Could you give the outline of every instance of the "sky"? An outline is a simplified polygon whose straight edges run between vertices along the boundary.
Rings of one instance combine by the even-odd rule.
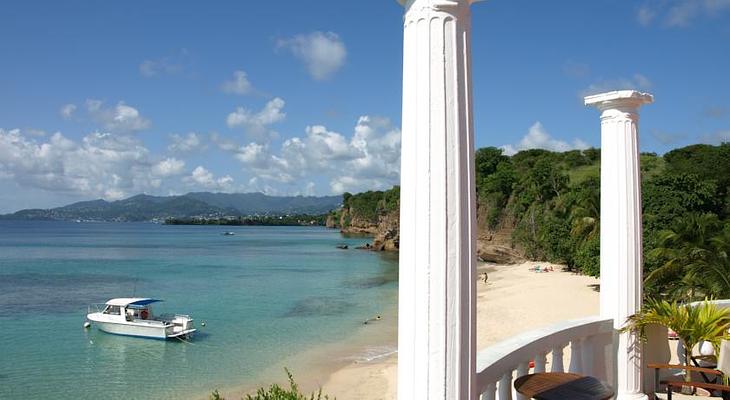
[[[399,182],[403,27],[403,9],[395,0],[161,1],[26,0],[0,3],[0,214],[27,208],[47,208],[89,199],[117,200],[138,194],[169,195],[198,191],[229,192],[262,192],[273,195],[326,195],[388,188]],[[730,142],[730,0],[490,0],[472,5],[474,123],[477,147],[496,146],[511,154],[522,149],[541,148],[560,151],[599,146],[600,123],[598,112],[582,105],[584,95],[619,89],[636,89],[654,94],[656,103],[641,108],[641,151],[661,153],[689,144]]]

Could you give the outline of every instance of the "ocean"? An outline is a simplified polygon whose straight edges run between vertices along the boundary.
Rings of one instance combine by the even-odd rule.
[[[295,376],[360,357],[377,358],[382,353],[392,352],[395,339],[392,330],[380,331],[362,322],[379,314],[394,319],[397,300],[397,256],[353,249],[370,239],[344,236],[338,232],[319,227],[260,227],[172,226],[143,223],[0,222],[0,399],[170,399],[203,398],[214,389],[245,388],[285,378],[283,367],[290,367]],[[191,314],[199,331],[191,341],[163,341],[110,335],[93,328],[83,329],[87,306],[113,298],[135,296],[165,299],[154,311]],[[339,244],[348,244],[349,250],[336,249]],[[226,231],[236,232],[234,236],[221,235]]]

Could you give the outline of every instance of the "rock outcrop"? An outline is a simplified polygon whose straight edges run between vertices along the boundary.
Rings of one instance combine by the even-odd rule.
[[[498,264],[515,264],[524,262],[524,258],[514,250],[508,247],[499,245],[491,244],[488,242],[477,240],[477,255],[480,260]]]
[[[327,217],[325,224],[326,228],[328,228],[333,229],[337,227],[338,222],[334,215],[333,214],[329,214]]]
[[[399,248],[399,213],[396,212],[380,216],[378,224],[374,233],[375,237],[373,241],[373,250],[380,251],[397,251]]]
[[[326,227],[340,229],[343,234],[354,235],[373,236],[373,242],[357,248],[378,251],[397,251],[399,247],[399,186],[387,191],[372,191],[353,195],[346,193],[343,197],[343,206],[329,215],[326,221]]]

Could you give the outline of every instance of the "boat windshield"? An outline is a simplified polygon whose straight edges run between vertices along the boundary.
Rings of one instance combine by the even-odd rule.
[[[103,312],[105,314],[116,315],[120,315],[120,314],[121,309],[120,306],[108,305]]]

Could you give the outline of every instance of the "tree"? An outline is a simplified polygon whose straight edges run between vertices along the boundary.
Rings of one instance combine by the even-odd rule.
[[[593,148],[590,148],[583,150],[583,153],[590,162],[593,163],[599,162],[601,158],[601,154],[600,149]]]
[[[345,208],[349,208],[350,205],[349,202],[353,195],[351,193],[347,192],[343,193],[343,207]]]
[[[702,144],[693,145],[673,150],[664,155],[668,172],[676,174],[689,174],[696,175],[700,180],[714,183],[717,189],[718,199],[724,199],[726,207],[715,212],[722,217],[727,216],[730,211],[728,202],[730,179],[730,143],[723,143],[717,146]]]
[[[595,277],[600,277],[600,240],[598,234],[578,244],[575,250],[575,266],[581,273]]]
[[[646,223],[650,228],[658,230],[665,229],[675,220],[689,213],[696,212],[702,213],[711,212],[717,214],[722,208],[722,198],[718,195],[717,186],[714,182],[702,180],[698,175],[681,173],[677,174],[665,174],[648,181],[643,187],[643,209]]]
[[[721,231],[722,225],[715,214],[707,213],[705,214],[692,214],[678,218],[669,230],[664,230],[659,233],[657,247],[648,253],[648,257],[658,259],[658,267],[647,274],[645,281],[649,287],[653,285],[664,289],[659,292],[673,300],[683,299],[690,301],[709,296],[722,296],[730,294],[730,276],[722,274],[727,270],[727,250],[728,242]]]
[[[481,203],[487,206],[487,221],[490,228],[495,228],[499,223],[506,205],[512,193],[516,178],[514,168],[511,162],[508,160],[499,162],[496,167],[495,171],[489,175],[482,177],[477,186],[477,192],[480,199]]]
[[[629,317],[621,331],[626,332],[630,331],[638,333],[645,339],[645,328],[650,325],[661,325],[673,330],[684,343],[685,351],[685,364],[689,367],[691,352],[695,345],[703,341],[711,342],[718,352],[721,339],[727,338],[727,332],[730,327],[730,309],[721,309],[707,301],[695,306],[683,305],[676,302],[659,301],[649,299],[642,311]],[[688,382],[691,374],[686,374],[685,378]]]
[[[575,208],[574,207],[571,214],[572,224],[571,234],[577,237],[579,241],[591,239],[598,236],[600,232],[600,183],[598,179],[594,178],[589,178],[578,192],[578,197]]]
[[[503,155],[503,150],[495,147],[487,147],[478,149],[475,154],[475,171],[477,180],[483,179],[497,171],[497,166],[503,162],[509,162],[509,157]]]

